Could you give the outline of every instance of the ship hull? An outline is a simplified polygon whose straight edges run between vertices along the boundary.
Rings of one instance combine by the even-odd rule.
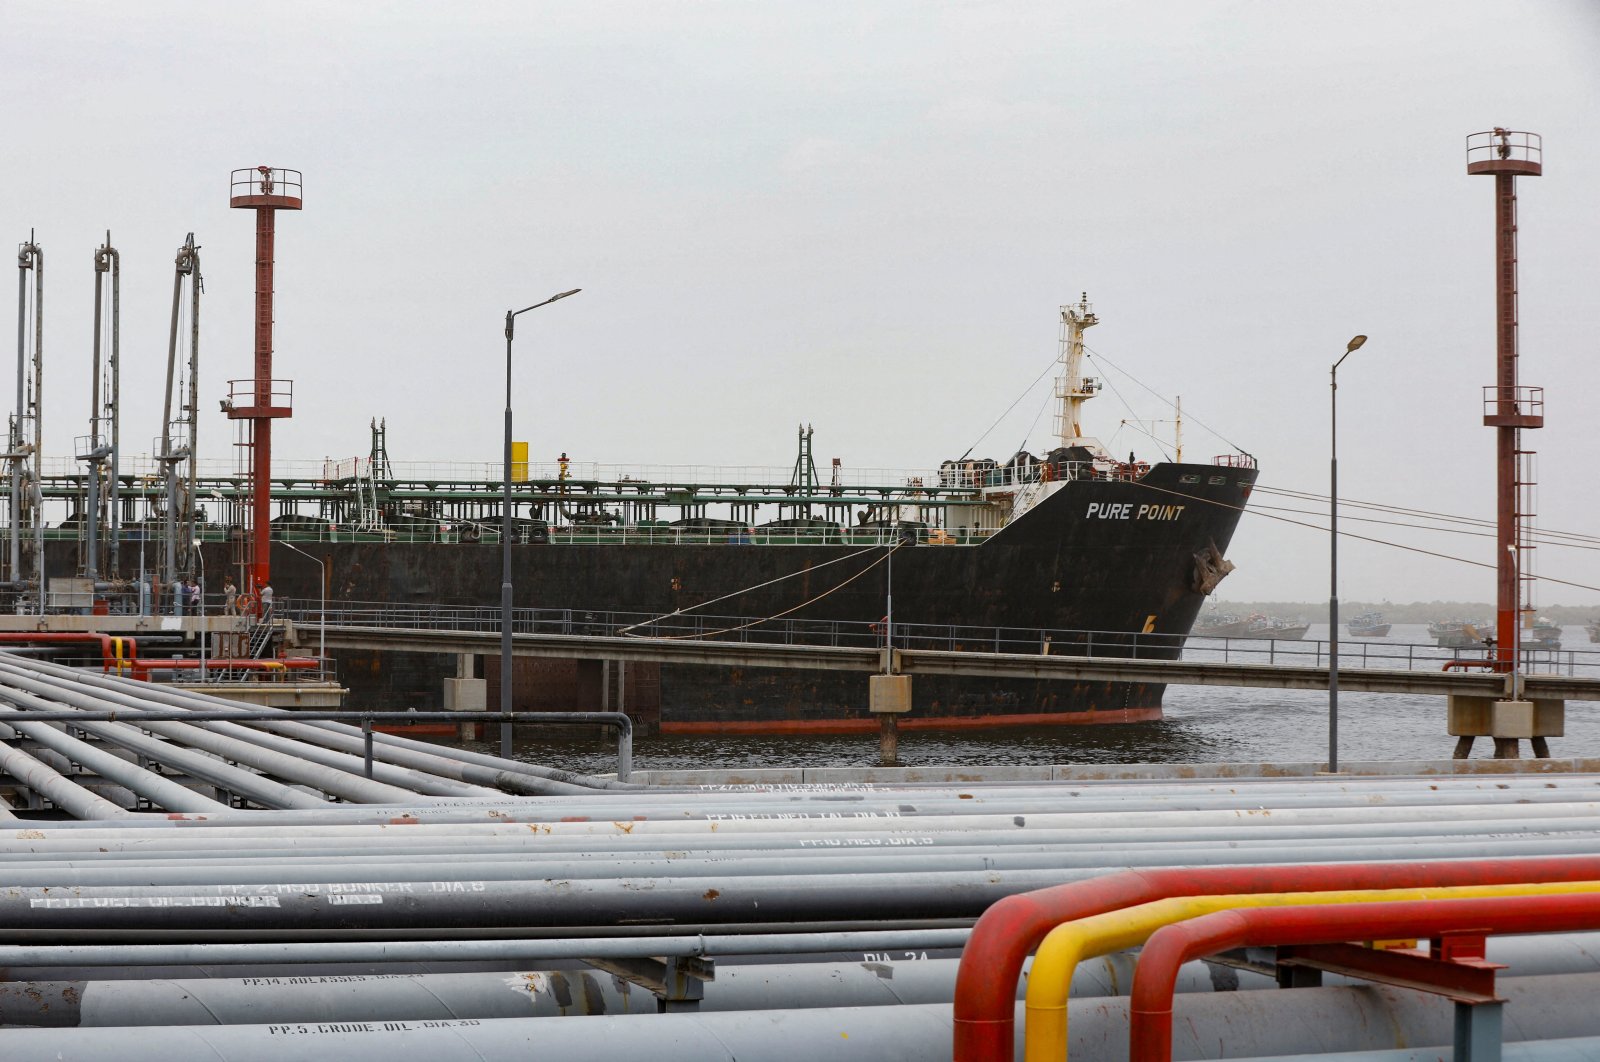
[[[980,545],[918,543],[897,548],[891,562],[894,624],[949,626],[952,648],[993,649],[978,630],[1099,632],[1093,653],[1177,657],[1203,602],[1204,567],[1226,550],[1255,477],[1255,469],[1159,463],[1140,480],[1069,481]],[[877,623],[884,617],[891,588],[884,549],[842,544],[768,545],[731,541],[725,544],[515,544],[512,553],[516,608],[726,615]],[[680,665],[609,667],[598,661],[518,661],[514,704],[520,710],[589,709],[622,705],[646,728],[668,733],[848,733],[875,729],[879,721],[867,711],[867,676],[847,673]],[[1161,718],[1162,684],[917,677],[913,683],[913,711],[898,721],[905,729],[1146,721]],[[301,546],[328,564],[327,603],[492,606],[500,600],[501,556],[499,544],[319,542]],[[357,707],[436,707],[445,678],[457,676],[454,657],[350,652],[337,654],[340,678]],[[272,568],[277,601],[316,608],[318,566],[276,546]],[[498,657],[477,662],[492,704],[498,704]],[[1070,638],[1037,636],[1041,652],[1067,652]],[[782,621],[751,629],[747,638],[781,638]],[[220,571],[229,559],[208,547],[207,570]]]

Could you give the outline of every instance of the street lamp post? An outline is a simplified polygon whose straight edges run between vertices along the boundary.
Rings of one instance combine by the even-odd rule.
[[[1330,592],[1329,614],[1330,634],[1328,769],[1330,773],[1338,773],[1338,720],[1337,705],[1338,683],[1338,623],[1337,558],[1338,554],[1337,525],[1337,369],[1348,356],[1366,342],[1366,335],[1357,335],[1348,342],[1346,351],[1332,366],[1330,372],[1330,399],[1331,403],[1330,432]]]
[[[513,705],[512,630],[512,601],[513,597],[511,555],[512,507],[512,348],[515,317],[577,293],[583,289],[573,289],[552,296],[542,302],[516,311],[508,310],[505,317],[506,361],[506,399],[504,413],[503,463],[503,499],[501,537],[502,554],[501,615],[500,708],[507,718],[501,725],[500,754],[504,759],[512,756],[512,726],[509,720]]]
[[[325,637],[326,631],[326,591],[328,580],[327,558],[320,559],[281,538],[277,543],[317,563],[321,569],[319,616],[319,668],[325,667],[326,653]]]

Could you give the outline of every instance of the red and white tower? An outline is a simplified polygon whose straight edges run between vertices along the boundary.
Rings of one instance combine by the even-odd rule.
[[[302,209],[302,181],[300,171],[264,166],[232,171],[230,186],[230,207],[256,211],[254,362],[252,378],[229,381],[229,399],[224,407],[230,420],[245,422],[246,435],[238,442],[249,477],[250,495],[242,511],[244,591],[253,598],[270,580],[270,490],[272,421],[292,416],[292,381],[272,376],[275,214],[280,210]]]
[[[1496,382],[1484,388],[1484,423],[1497,431],[1497,598],[1495,659],[1501,670],[1514,670],[1524,601],[1532,599],[1520,591],[1531,582],[1531,520],[1534,515],[1533,451],[1522,449],[1521,430],[1543,427],[1543,388],[1522,386],[1518,381],[1518,318],[1516,177],[1542,175],[1542,139],[1534,133],[1497,128],[1467,137],[1468,174],[1493,175],[1495,184]]]

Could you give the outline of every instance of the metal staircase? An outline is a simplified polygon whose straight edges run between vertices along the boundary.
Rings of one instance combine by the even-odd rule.
[[[275,629],[275,625],[271,618],[254,621],[247,632],[248,642],[247,657],[257,659],[267,656],[271,645]]]

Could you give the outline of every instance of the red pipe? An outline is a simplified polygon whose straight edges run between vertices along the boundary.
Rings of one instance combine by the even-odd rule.
[[[954,998],[954,1059],[958,1062],[1011,1062],[1014,1056],[1014,1013],[1017,985],[1024,962],[1051,929],[1064,922],[1170,897],[1202,895],[1593,880],[1600,879],[1600,857],[1574,856],[1545,858],[1283,866],[1201,867],[1128,871],[1006,897],[989,907],[976,923],[960,960]]]
[[[0,644],[76,644],[97,643],[101,646],[102,672],[129,670],[135,679],[145,679],[147,672],[159,670],[200,670],[201,662],[197,659],[138,659],[136,641],[131,638],[88,632],[0,632]],[[271,659],[249,658],[207,659],[205,667],[239,670],[315,669],[320,663],[312,658],[279,658]],[[117,652],[116,642],[121,642],[122,653]]]
[[[250,658],[215,658],[206,660],[205,665],[208,669],[256,670],[262,671],[293,669],[299,670],[312,669],[318,666],[318,661],[311,658],[290,658],[272,659]],[[127,661],[135,676],[142,678],[145,672],[156,671],[200,670],[201,662],[197,659],[136,659]]]
[[[1469,931],[1481,935],[1583,931],[1600,927],[1600,893],[1241,909],[1216,913],[1162,927],[1151,936],[1142,950],[1136,967],[1130,1002],[1130,1062],[1170,1062],[1172,1046],[1172,1006],[1178,966],[1188,960],[1242,946],[1333,943],[1380,938],[1436,937],[1445,933]]]
[[[71,644],[98,643],[101,647],[102,671],[119,670],[113,666],[120,660],[125,662],[137,655],[135,639],[121,638],[125,652],[118,655],[111,635],[91,632],[0,632],[0,644],[57,644],[66,643]]]
[[[318,665],[318,661],[312,658],[210,658],[205,663],[208,668],[227,668],[242,670],[311,669]],[[133,660],[132,665],[141,670],[198,670],[202,663],[197,659],[185,658]]]

